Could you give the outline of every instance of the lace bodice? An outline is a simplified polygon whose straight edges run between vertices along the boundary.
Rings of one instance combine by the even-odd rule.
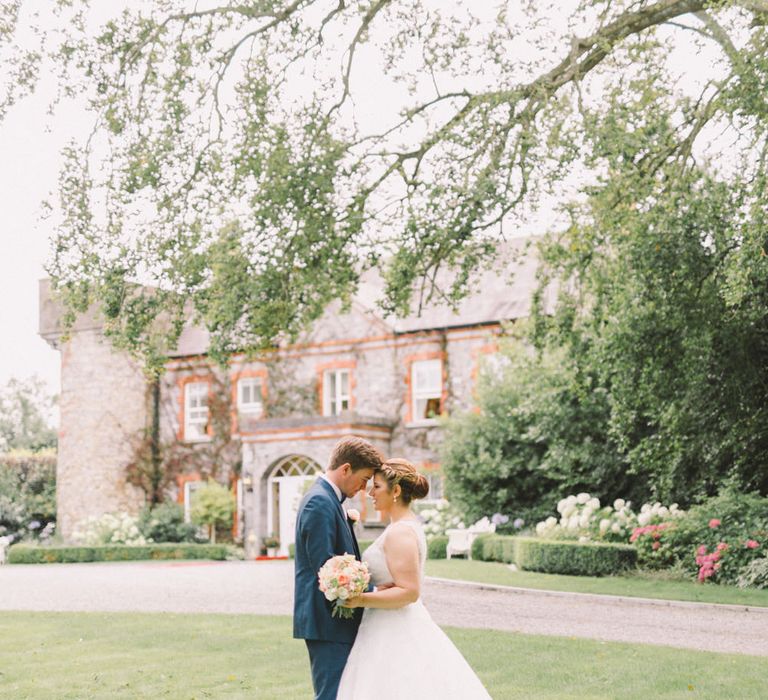
[[[375,586],[393,582],[393,577],[387,566],[384,545],[386,538],[393,528],[406,526],[411,528],[416,533],[419,550],[419,563],[420,579],[424,579],[424,567],[427,550],[426,539],[421,523],[415,520],[404,519],[388,525],[382,533],[364,552],[362,558],[367,565],[371,574],[371,581]]]

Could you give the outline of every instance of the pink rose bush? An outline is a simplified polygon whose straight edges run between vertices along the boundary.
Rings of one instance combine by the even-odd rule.
[[[354,609],[344,607],[341,603],[344,601],[362,594],[366,589],[370,581],[370,574],[366,564],[355,559],[354,555],[350,554],[333,556],[321,567],[318,573],[319,588],[327,600],[333,603],[332,615],[347,618],[353,617]]]

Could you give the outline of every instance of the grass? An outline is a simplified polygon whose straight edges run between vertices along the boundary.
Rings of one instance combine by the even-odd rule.
[[[291,618],[238,615],[188,615],[116,613],[37,613],[0,613],[0,698],[19,700],[43,699],[182,698],[186,700],[209,698],[311,698],[309,663],[303,643],[291,638]],[[478,630],[447,630],[495,699],[536,698],[765,698],[765,680],[768,676],[768,658],[700,652],[659,647]],[[370,659],[372,672],[386,668],[386,659]]]
[[[426,573],[430,576],[536,589],[662,599],[768,607],[768,590],[740,589],[734,587],[683,581],[673,581],[650,575],[587,577],[546,574],[524,571],[512,571],[507,564],[459,559],[445,560],[427,560]]]

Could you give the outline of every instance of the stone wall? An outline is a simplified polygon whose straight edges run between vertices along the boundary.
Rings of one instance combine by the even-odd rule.
[[[84,519],[110,512],[138,512],[144,501],[144,492],[126,483],[125,467],[132,459],[134,439],[147,424],[148,394],[143,374],[126,355],[115,351],[98,329],[75,330],[61,349],[62,369],[61,373],[60,424],[57,471],[57,490],[58,530],[64,539],[69,539]]]

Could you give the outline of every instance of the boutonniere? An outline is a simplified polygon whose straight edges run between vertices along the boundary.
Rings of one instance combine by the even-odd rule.
[[[360,512],[355,509],[348,509],[346,512],[347,519],[353,522],[358,522],[360,518]]]

